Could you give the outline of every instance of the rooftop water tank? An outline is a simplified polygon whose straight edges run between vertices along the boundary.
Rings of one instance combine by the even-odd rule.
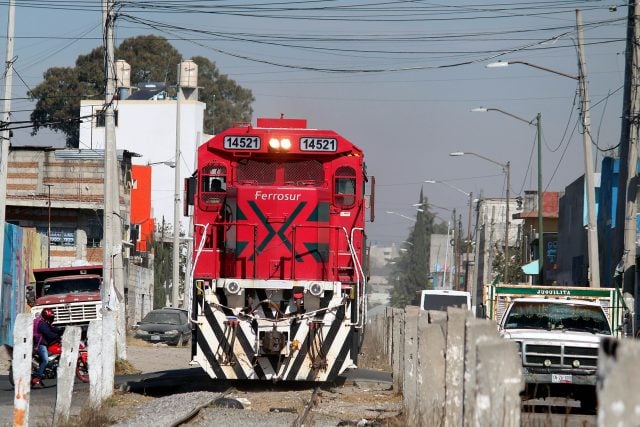
[[[198,66],[194,61],[190,60],[185,60],[179,64],[178,75],[179,82],[179,86],[183,88],[197,88]]]
[[[130,84],[131,66],[126,61],[122,60],[116,60],[116,70],[117,88],[129,88]]]

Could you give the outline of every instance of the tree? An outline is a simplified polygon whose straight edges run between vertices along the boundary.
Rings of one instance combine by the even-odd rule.
[[[251,103],[255,100],[250,90],[241,87],[225,75],[220,73],[215,64],[205,57],[197,56],[191,59],[198,65],[200,91],[199,96],[200,100],[206,104],[204,130],[213,134],[224,130],[230,127],[236,122],[250,122],[252,113]]]
[[[408,244],[404,253],[395,260],[394,268],[388,280],[393,287],[391,295],[391,304],[396,307],[403,307],[407,305],[419,305],[420,291],[429,287],[428,278],[430,274],[430,256],[431,236],[433,232],[435,215],[428,210],[428,204],[421,189],[419,200],[420,208],[417,213],[415,225],[407,240]]]
[[[153,241],[152,246],[154,254],[154,298],[153,309],[165,307],[166,303],[166,286],[172,275],[172,247],[164,244],[164,236],[167,228],[163,217],[161,233],[161,237],[159,241]]]
[[[79,148],[79,118],[80,100],[85,99],[104,99],[106,87],[106,79],[104,69],[104,46],[93,49],[89,54],[78,56],[74,67],[54,67],[45,71],[42,82],[27,94],[38,102],[30,115],[33,125],[32,136],[44,128],[65,134],[67,146]],[[204,122],[204,130],[210,132],[220,132],[235,122],[249,121],[252,114],[251,103],[255,100],[250,90],[241,87],[235,81],[220,73],[213,62],[204,57],[198,56],[192,59],[199,65],[199,74],[200,100],[206,103]],[[181,54],[163,37],[149,35],[125,39],[115,51],[116,58],[126,60],[131,66],[131,84],[135,86],[144,82],[165,82],[169,96],[175,96],[176,92],[175,88],[178,64],[183,60]]]
[[[521,268],[522,262],[521,252],[516,248],[511,246],[509,250],[510,258],[508,265],[507,264],[509,279],[509,283],[520,283],[524,281],[524,275]],[[502,280],[504,269],[504,247],[496,243],[495,248],[496,253],[492,262],[493,271],[498,272]]]

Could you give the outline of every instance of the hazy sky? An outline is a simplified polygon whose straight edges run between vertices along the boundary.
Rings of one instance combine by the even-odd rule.
[[[498,108],[529,120],[541,112],[543,132],[543,184],[548,191],[561,191],[584,172],[584,153],[578,112],[577,81],[521,65],[488,70],[484,65],[497,60],[525,61],[570,74],[577,74],[575,9],[582,10],[590,101],[596,172],[605,150],[619,143],[627,6],[599,1],[405,1],[383,0],[345,1],[288,1],[268,0],[236,1],[167,1],[129,1],[120,8],[116,26],[117,44],[129,37],[153,33],[165,37],[187,58],[197,55],[209,57],[223,73],[254,92],[254,118],[284,116],[307,118],[310,127],[336,130],[364,149],[369,173],[377,177],[376,221],[368,228],[372,242],[388,243],[404,241],[411,222],[386,210],[412,217],[423,180],[440,179],[475,195],[503,197],[506,182],[499,166],[473,156],[449,157],[451,151],[472,151],[501,163],[511,162],[511,193],[514,197],[537,188],[536,128],[497,112],[470,113],[476,107]],[[72,66],[78,55],[87,53],[102,42],[100,1],[40,1],[18,0],[16,9],[15,68],[12,111],[14,120],[27,120],[34,103],[23,98],[27,89],[40,83],[46,68]],[[467,197],[442,184],[424,184],[424,192],[437,215],[446,220],[454,207],[467,217]],[[8,1],[0,0],[1,56],[4,65]],[[29,130],[15,130],[13,144],[32,144]]]

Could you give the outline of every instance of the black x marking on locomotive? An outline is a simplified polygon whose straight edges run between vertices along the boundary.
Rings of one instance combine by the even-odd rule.
[[[258,253],[262,252],[275,235],[278,235],[287,248],[290,250],[292,249],[291,243],[286,236],[285,233],[302,210],[306,206],[307,202],[301,202],[277,231],[274,229],[258,206],[254,201],[249,201],[248,203],[250,207],[254,212],[267,230],[267,235],[256,249],[257,254]]]

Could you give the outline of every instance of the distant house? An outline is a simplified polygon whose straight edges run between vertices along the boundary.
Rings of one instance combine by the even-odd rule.
[[[101,242],[103,235],[103,215],[104,197],[103,166],[104,150],[67,149],[19,146],[10,148],[8,168],[6,221],[22,227],[32,227],[42,234],[50,236],[50,267],[69,266],[74,260],[83,260],[100,265],[103,261]],[[125,220],[129,215],[131,170],[131,160],[137,154],[124,150],[118,150],[121,189],[119,213]]]

